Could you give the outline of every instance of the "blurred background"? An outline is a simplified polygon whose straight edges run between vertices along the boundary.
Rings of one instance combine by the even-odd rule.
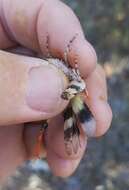
[[[129,92],[129,20],[129,0],[65,0],[64,2],[68,4],[75,12],[79,19],[83,27],[86,37],[96,49],[98,57],[98,62],[103,65],[106,73],[108,85],[109,99],[113,112],[113,121],[110,130],[102,137],[98,139],[90,139],[88,143],[88,147],[85,155],[74,175],[69,178],[64,180],[53,176],[52,175],[46,162],[38,162],[33,165],[30,163],[19,169],[14,176],[10,179],[5,187],[1,187],[2,190],[75,190],[129,190]]]

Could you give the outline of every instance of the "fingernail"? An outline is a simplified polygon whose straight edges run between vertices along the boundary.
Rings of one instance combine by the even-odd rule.
[[[87,137],[94,137],[96,133],[96,122],[94,118],[93,117],[91,118],[87,121],[84,122],[86,123],[81,124],[81,126]]]
[[[61,98],[61,94],[63,90],[65,85],[64,82],[64,76],[53,66],[48,65],[46,66],[39,66],[31,68],[29,72],[29,76],[27,88],[26,102],[30,108],[35,110],[47,113],[51,113],[55,110],[56,110],[62,100]]]

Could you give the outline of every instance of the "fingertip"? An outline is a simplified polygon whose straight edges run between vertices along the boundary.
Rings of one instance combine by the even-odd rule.
[[[47,153],[47,160],[50,167],[54,175],[57,176],[65,178],[68,177],[73,174],[73,173],[76,169],[80,162],[81,158],[79,158],[75,160],[64,159],[60,157],[56,153],[49,149]]]
[[[96,123],[96,127],[95,134],[92,136],[96,137],[99,137],[105,134],[108,130],[111,124],[112,118],[112,111],[110,106],[107,101],[98,99],[94,100],[96,101],[92,101],[92,105],[91,103],[90,108],[94,116]]]
[[[81,46],[79,50],[78,48],[78,50],[80,54],[80,59],[79,57],[80,61],[79,60],[80,65],[79,63],[80,68],[80,72],[81,72],[83,77],[86,78],[87,76],[88,75],[95,69],[97,61],[97,56],[95,50],[92,46],[91,44],[86,41],[84,41],[81,49]]]
[[[99,137],[105,134],[108,130],[110,128],[113,115],[112,112],[110,105],[106,102],[105,103],[105,107],[104,105],[105,109],[103,109],[103,113],[100,119],[98,117],[96,132],[96,137]]]
[[[57,68],[51,65],[46,66],[42,66],[42,65],[37,67],[33,67],[29,70],[29,74],[27,85],[26,101],[28,106],[32,109],[43,112],[48,113],[53,113],[57,111],[55,110],[60,110],[62,104],[66,105],[66,102],[62,101],[62,100],[60,97],[62,92],[65,88],[67,84],[66,82],[66,78],[63,73],[59,72]],[[56,101],[56,105],[55,103]]]
[[[0,114],[0,124],[3,125],[22,123],[32,121],[41,120],[53,117],[63,111],[69,102],[64,100],[60,97],[63,91],[67,86],[67,82],[65,75],[52,65],[51,65],[46,61],[38,58],[34,58],[25,56],[17,55],[1,51],[0,54],[0,58],[2,61],[0,65],[0,74],[1,78],[0,82],[0,86],[2,90],[2,93],[0,93],[0,98],[2,99],[1,103]],[[6,82],[6,85],[2,85]]]
[[[88,75],[95,69],[97,61],[97,56],[95,50],[92,45],[83,38],[78,37],[72,45],[71,50],[69,54],[70,60],[71,65],[74,65],[76,61],[77,63],[82,76],[85,78],[87,78],[87,74]]]
[[[95,66],[96,66],[97,58],[95,51],[91,44],[85,40],[84,34],[81,26],[79,21],[71,9],[67,6],[61,2],[57,1],[55,2],[57,3],[54,9],[53,8],[53,2],[49,1],[48,2],[44,4],[43,8],[40,12],[38,19],[37,28],[38,33],[39,45],[43,54],[46,56],[52,55],[53,57],[57,57],[65,60],[65,54],[67,54],[67,59],[70,65],[74,67],[75,61],[76,58],[78,63],[82,75],[84,78],[94,70]],[[49,17],[50,18],[51,18],[50,22],[48,22]],[[63,30],[61,29],[66,28]],[[44,27],[45,24],[45,29]]]
[[[104,71],[101,66],[97,65],[95,71],[91,73],[91,75],[86,79],[87,89],[89,94],[89,98],[86,98],[86,102],[90,109],[93,114],[94,118],[96,122],[96,128],[95,132],[93,136],[96,137],[97,137],[101,136],[105,134],[109,128],[111,124],[112,117],[112,113],[111,108],[107,101],[107,88],[105,75]]]

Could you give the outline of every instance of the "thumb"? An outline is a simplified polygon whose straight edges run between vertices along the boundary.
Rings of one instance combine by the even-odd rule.
[[[59,72],[57,68],[42,59],[23,56],[7,53],[0,51],[0,110],[0,125],[16,124],[31,121],[42,120],[56,115],[62,111],[66,105],[66,101],[62,100],[60,97],[62,92],[65,88],[67,84],[66,79],[62,72]]]

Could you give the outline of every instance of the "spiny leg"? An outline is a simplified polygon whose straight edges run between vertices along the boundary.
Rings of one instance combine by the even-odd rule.
[[[47,56],[46,54],[47,58],[52,58],[50,50],[50,38],[48,33],[47,32],[46,39],[46,52]]]
[[[34,155],[33,153],[34,158],[38,159],[39,157],[40,159],[40,155],[42,151],[42,147],[43,141],[45,139],[43,139],[46,128],[47,130],[48,124],[47,120],[46,120],[42,121],[42,122],[39,133],[36,144],[35,143],[34,151]]]
[[[68,61],[68,54],[71,50],[71,46],[74,41],[76,38],[78,34],[75,34],[72,39],[71,39],[66,47],[66,49],[64,53],[64,60],[66,65],[67,63],[67,66],[69,66]],[[75,60],[75,62],[76,62],[76,61]]]

